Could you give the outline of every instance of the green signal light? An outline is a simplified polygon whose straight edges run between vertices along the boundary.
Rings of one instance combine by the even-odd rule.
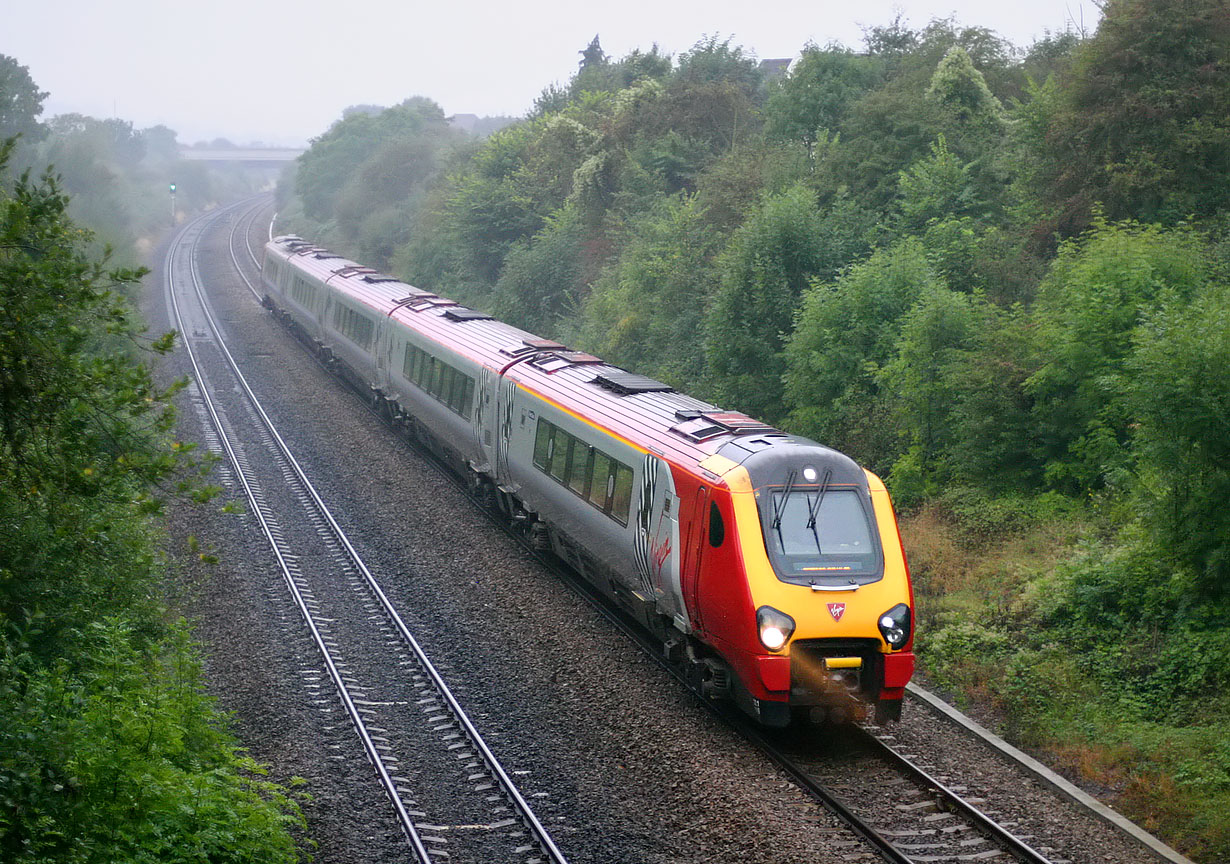
[[[171,194],[174,194],[176,190],[176,184],[174,183],[170,183],[169,186],[169,190]]]

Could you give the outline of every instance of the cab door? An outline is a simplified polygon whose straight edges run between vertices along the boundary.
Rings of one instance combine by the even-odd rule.
[[[697,595],[702,557],[706,546],[707,526],[709,515],[710,494],[708,488],[702,485],[697,490],[690,513],[690,526],[688,531],[681,574],[681,586],[690,626],[694,631],[701,628]]]

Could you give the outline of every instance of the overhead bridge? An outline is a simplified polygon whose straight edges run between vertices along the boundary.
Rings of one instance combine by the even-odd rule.
[[[186,161],[257,164],[284,163],[293,161],[306,151],[302,148],[268,148],[237,147],[233,148],[180,148],[180,158]]]

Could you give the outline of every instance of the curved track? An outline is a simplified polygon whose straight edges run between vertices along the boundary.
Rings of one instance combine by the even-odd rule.
[[[176,237],[166,258],[167,299],[175,326],[183,336],[199,403],[216,435],[210,443],[224,452],[234,479],[270,547],[284,583],[316,645],[323,670],[379,779],[417,861],[438,861],[463,848],[472,859],[564,863],[565,859],[398,613],[261,406],[226,345],[223,328],[212,315],[197,264],[196,249],[206,231],[231,221],[228,243],[236,270],[256,294],[234,251],[236,233],[243,231],[248,260],[257,263],[247,239],[258,214],[269,207],[263,199],[207,215],[186,226]],[[413,762],[416,770],[408,773],[400,766]]]

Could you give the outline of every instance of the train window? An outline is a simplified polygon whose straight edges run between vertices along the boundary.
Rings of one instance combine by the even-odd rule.
[[[856,489],[828,488],[821,499],[818,491],[804,490],[792,491],[788,497],[783,490],[774,490],[769,501],[761,504],[767,549],[780,576],[809,577],[813,575],[855,575],[875,572],[880,565],[879,545],[873,532],[873,527]]]
[[[590,503],[602,510],[606,509],[607,502],[613,487],[612,462],[609,457],[600,451],[595,450],[593,459],[588,497]]]
[[[616,462],[613,493],[611,498],[609,515],[625,526],[628,521],[628,513],[632,495],[633,477],[632,469]]]
[[[590,477],[590,461],[593,449],[579,440],[575,440],[571,453],[568,477],[568,487],[584,498],[587,494]]]
[[[445,365],[434,356],[432,359],[432,369],[430,381],[427,388],[432,395],[438,398],[442,388]]]
[[[404,350],[403,371],[403,377],[408,381],[415,381],[414,366],[418,361],[420,353],[414,346],[407,343]]]
[[[725,532],[724,525],[724,521],[720,511],[716,503],[711,502],[709,517],[709,541],[711,546],[715,548],[720,547],[724,541]]]
[[[463,379],[464,385],[460,404],[457,410],[464,419],[470,420],[474,396],[475,382],[474,378],[464,374]]]
[[[554,479],[562,483],[566,482],[566,473],[568,466],[570,452],[575,440],[572,436],[557,427],[555,431],[553,453],[550,467],[548,473]]]
[[[554,426],[547,421],[540,419],[537,424],[533,461],[535,466],[545,472],[549,467],[551,450],[550,443]]]
[[[535,466],[622,525],[627,525],[633,485],[633,470],[557,427],[549,421],[539,418],[536,426],[533,460]]]
[[[445,378],[440,399],[451,411],[457,391],[461,388],[460,374],[455,368],[445,365]]]

